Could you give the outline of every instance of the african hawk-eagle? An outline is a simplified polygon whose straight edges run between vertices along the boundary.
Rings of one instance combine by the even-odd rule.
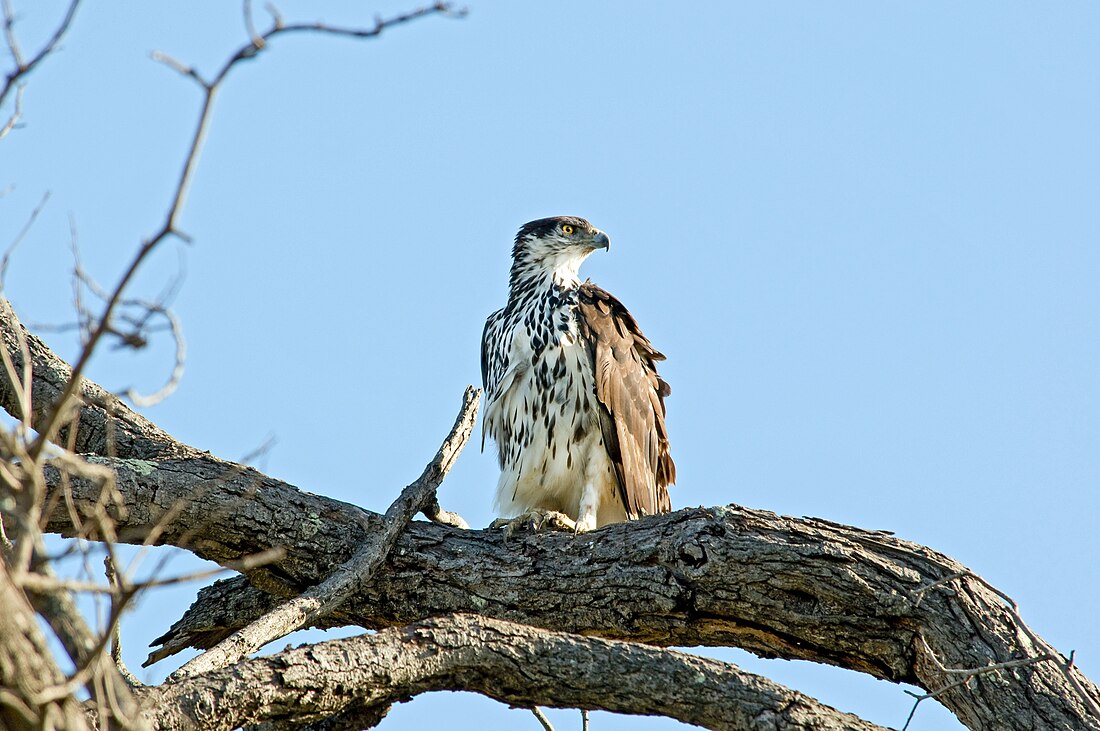
[[[580,217],[557,217],[535,220],[522,226],[515,239],[507,305],[487,318],[482,341],[482,370],[486,399],[483,428],[496,442],[501,470],[496,502],[503,516],[554,511],[568,515],[578,531],[671,510],[667,487],[676,479],[666,430],[664,397],[671,392],[654,365],[665,357],[650,344],[627,309],[608,292],[578,277],[579,266],[595,250],[609,248],[609,237]]]

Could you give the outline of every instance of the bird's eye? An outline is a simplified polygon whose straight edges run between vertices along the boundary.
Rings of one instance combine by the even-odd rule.
[[[572,235],[574,231],[574,227],[569,224],[563,224],[562,229],[563,233],[567,235]]]

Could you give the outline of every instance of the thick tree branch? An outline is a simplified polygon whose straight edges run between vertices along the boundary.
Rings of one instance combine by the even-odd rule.
[[[59,432],[58,443],[72,444],[73,451],[84,454],[108,455],[139,459],[147,459],[171,455],[178,456],[196,455],[200,452],[175,440],[154,424],[132,410],[114,395],[91,381],[83,380],[78,395],[83,403],[78,418]],[[20,332],[29,348],[32,366],[31,421],[36,424],[45,419],[51,406],[58,401],[72,375],[71,367],[55,355],[42,340],[25,329],[6,299],[0,296],[0,343],[11,355],[17,371],[21,371],[24,365],[19,342]],[[23,418],[19,388],[6,377],[0,377],[0,407],[17,419]]]
[[[257,650],[266,644],[305,626],[311,626],[338,608],[355,592],[364,588],[391,552],[400,534],[412,518],[430,502],[438,506],[435,496],[436,490],[454,463],[473,431],[481,393],[479,389],[469,386],[465,392],[462,407],[451,430],[438,451],[418,479],[405,488],[384,515],[382,529],[370,532],[363,544],[349,560],[340,566],[323,582],[248,624],[207,652],[193,659],[174,673],[173,679],[185,678],[233,663]]]
[[[813,699],[725,663],[633,644],[567,635],[469,615],[433,619],[371,635],[321,643],[256,659],[149,691],[146,701],[150,719],[161,729],[200,728],[213,731],[264,721],[330,716],[352,708],[399,701],[426,691],[468,689],[521,708],[536,705],[598,709],[634,714],[670,716],[690,724],[731,730],[842,729],[869,731],[882,728],[823,705]]]
[[[424,523],[411,523],[384,569],[337,616],[343,621],[377,629],[450,612],[471,612],[557,630],[666,645],[729,645],[743,647],[761,655],[816,660],[935,690],[953,681],[940,667],[978,667],[1032,656],[1034,648],[997,595],[967,576],[918,594],[927,585],[964,569],[951,559],[891,535],[732,507],[691,510],[610,527],[579,537],[550,534],[518,536],[506,542],[500,532],[458,531]],[[275,567],[250,572],[252,583],[272,593],[288,595],[322,579],[364,540],[354,507],[295,490],[243,467],[234,472],[208,458],[157,463],[114,461],[127,511],[118,513],[120,538],[137,542],[170,509],[176,508],[175,518],[160,537],[163,542],[185,546],[208,559],[226,561],[269,546],[272,535],[288,545],[288,556]],[[1048,663],[975,678],[972,687],[948,692],[940,699],[972,728],[983,728],[1009,708],[1017,719],[1062,718],[1066,728],[1100,728],[1060,669]],[[77,506],[94,502],[98,492],[77,480],[71,489]],[[47,529],[71,534],[67,512],[57,510]],[[935,663],[916,649],[921,637],[937,653]],[[1094,700],[1097,691],[1084,677],[1074,674]],[[372,530],[382,530],[382,516],[372,517]]]
[[[500,532],[458,531],[420,522],[408,525],[385,567],[331,619],[374,629],[397,626],[448,613],[475,613],[550,629],[665,645],[731,645],[769,657],[801,658],[838,665],[936,692],[957,680],[945,668],[978,668],[1044,655],[1003,600],[951,558],[889,535],[816,520],[781,517],[767,512],[731,507],[683,511],[610,527],[577,537],[553,534],[519,535],[506,542]],[[126,459],[97,459],[117,471],[121,505],[113,510],[121,540],[143,542],[154,532],[157,542],[180,546],[222,564],[282,543],[289,551],[275,566],[247,572],[253,586],[275,596],[293,596],[324,579],[372,533],[383,530],[384,518],[370,514],[364,527],[360,509],[305,492],[249,469],[201,454],[128,417],[129,447],[185,457],[151,460],[118,451]],[[1099,729],[1100,720],[1089,710],[1100,694],[1085,677],[1062,661],[1029,664],[975,676],[971,684],[944,692],[939,699],[970,727]],[[247,611],[224,628],[210,628],[204,638],[217,640],[263,613],[252,590],[237,599]],[[79,509],[103,509],[98,486],[75,479],[70,498]],[[122,420],[94,406],[81,412],[81,431]],[[75,531],[61,500],[46,529],[72,536]],[[62,488],[58,473],[46,470],[52,496]]]

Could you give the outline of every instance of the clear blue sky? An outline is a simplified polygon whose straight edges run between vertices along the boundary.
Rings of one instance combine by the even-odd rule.
[[[452,422],[464,385],[479,381],[478,347],[484,317],[504,302],[510,240],[523,221],[552,214],[582,214],[613,237],[610,253],[593,255],[583,272],[624,300],[667,359],[670,431],[680,479],[671,496],[675,507],[729,503],[880,529],[949,553],[1016,598],[1031,625],[1094,678],[1100,677],[1096,520],[1100,507],[1100,9],[1097,3],[518,3],[472,0],[466,20],[429,19],[366,43],[311,37],[281,38],[261,60],[239,67],[224,86],[181,225],[194,244],[166,244],[131,291],[152,297],[184,261],[187,281],[175,302],[189,345],[186,377],[176,396],[147,414],[186,442],[235,460],[275,435],[261,468],[304,489],[381,510],[421,469]],[[198,109],[198,89],[147,55],[160,49],[209,73],[246,38],[236,2],[204,0],[184,3],[88,2],[60,53],[31,78],[24,100],[24,125],[0,144],[0,235],[5,246],[47,189],[53,196],[11,265],[7,292],[28,322],[71,321],[69,219],[75,223],[88,269],[108,284],[162,219]],[[911,704],[900,688],[837,670],[718,651],[724,657],[883,724],[901,726]],[[537,728],[534,719],[478,696],[421,697],[392,711],[389,729],[418,728],[445,718],[451,729]],[[469,448],[440,492],[442,501],[478,526],[490,522],[495,461]],[[108,387],[156,389],[172,361],[167,342],[140,356],[104,354],[90,374]],[[194,596],[190,586],[150,595],[124,622],[130,665]],[[367,23],[408,3],[278,2],[286,19]],[[19,2],[25,46],[32,47],[62,2]],[[675,723],[598,715],[594,729],[673,728]],[[958,728],[945,711],[925,705],[913,729]],[[48,338],[66,356],[76,351],[72,333]],[[166,661],[147,676],[157,681],[173,668]],[[564,713],[559,729],[580,722]]]

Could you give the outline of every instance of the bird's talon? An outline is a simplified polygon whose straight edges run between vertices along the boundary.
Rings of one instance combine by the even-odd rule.
[[[514,518],[501,518],[493,521],[490,525],[490,529],[503,529],[505,538],[510,538],[516,531],[525,531],[540,532],[544,530],[567,531],[577,532],[577,523],[568,516],[558,511],[535,509],[522,514]]]
[[[595,514],[589,514],[576,521],[574,531],[575,534],[585,533],[594,530],[597,526]]]

